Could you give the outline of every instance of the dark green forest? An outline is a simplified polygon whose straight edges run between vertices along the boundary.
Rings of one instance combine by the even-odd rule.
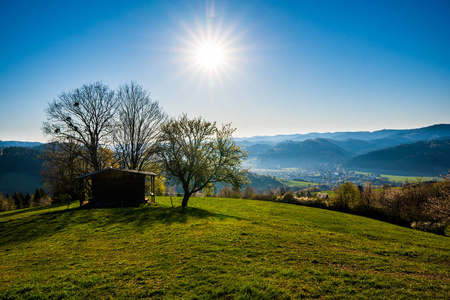
[[[41,159],[42,151],[42,146],[28,148],[22,147],[7,147],[0,150],[0,192],[4,195],[8,194],[13,194],[16,192],[32,194],[36,188],[42,188],[43,184],[41,181],[41,173],[43,161]]]

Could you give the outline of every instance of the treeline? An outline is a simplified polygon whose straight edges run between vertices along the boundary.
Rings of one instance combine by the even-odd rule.
[[[0,195],[0,211],[9,211],[19,209],[29,208],[47,205],[51,203],[51,200],[47,193],[42,189],[38,189],[31,195],[28,193],[24,194],[15,192],[11,197],[8,193],[5,197],[1,192]]]
[[[385,185],[380,189],[375,189],[369,184],[365,186],[358,186],[348,181],[335,190],[335,194],[330,196],[325,193],[315,193],[307,189],[296,192],[286,191],[279,189],[273,189],[267,194],[253,194],[249,196],[248,192],[245,197],[235,191],[231,196],[253,199],[279,202],[310,206],[335,210],[366,216],[425,231],[446,235],[450,235],[450,176],[446,176],[443,181],[439,182],[405,183],[402,187],[393,187]]]

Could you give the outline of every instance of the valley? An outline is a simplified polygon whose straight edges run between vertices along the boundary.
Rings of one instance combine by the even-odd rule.
[[[419,179],[430,180],[446,174],[450,168],[450,125],[442,124],[417,129],[405,130],[383,130],[376,132],[363,132],[331,133],[267,137],[255,137],[238,140],[250,153],[246,166],[254,173],[269,175],[288,180],[306,181],[316,184],[325,184],[333,186],[343,181],[351,181],[359,184],[369,181],[379,184],[390,184]]]

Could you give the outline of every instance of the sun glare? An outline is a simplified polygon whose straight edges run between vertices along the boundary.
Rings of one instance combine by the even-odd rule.
[[[240,74],[240,64],[243,60],[243,52],[246,48],[240,43],[243,39],[244,33],[237,31],[238,23],[234,22],[224,25],[221,20],[215,18],[211,18],[204,22],[187,23],[181,20],[183,32],[178,37],[182,45],[175,50],[180,53],[179,60],[185,66],[180,69],[179,76],[189,74],[189,79],[198,82],[200,87],[207,83],[213,88],[221,85],[228,80],[235,80],[237,74]]]
[[[213,69],[220,68],[224,63],[225,58],[224,51],[220,46],[212,42],[205,42],[199,46],[196,52],[195,57],[197,63],[201,66],[206,69]]]

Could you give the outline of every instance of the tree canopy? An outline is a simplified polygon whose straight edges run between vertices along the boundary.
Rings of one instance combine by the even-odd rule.
[[[143,170],[146,164],[155,155],[156,143],[159,133],[160,126],[168,119],[157,101],[151,100],[148,92],[134,82],[130,82],[132,83],[121,85],[116,95],[118,102],[118,118],[113,135],[114,147],[121,167],[134,170]]]
[[[47,116],[47,122],[44,123],[43,129],[46,134],[57,139],[65,141],[70,140],[84,146],[86,159],[95,171],[101,168],[99,156],[99,148],[102,143],[106,143],[108,137],[111,133],[114,118],[117,107],[117,100],[114,96],[114,92],[101,82],[91,84],[85,84],[81,87],[69,92],[64,92],[49,104],[46,110]]]
[[[241,168],[242,161],[247,158],[247,152],[233,141],[232,135],[235,130],[231,126],[231,124],[223,125],[221,129],[217,128],[216,123],[203,120],[200,116],[199,118],[189,119],[185,114],[176,119],[172,119],[166,124],[161,127],[161,135],[159,139],[159,155],[168,174],[171,178],[179,181],[184,191],[184,195],[182,203],[182,207],[186,207],[189,199],[192,194],[199,191],[208,186],[208,184],[221,183],[227,184],[236,187],[240,187],[249,182],[245,174],[248,171]]]

